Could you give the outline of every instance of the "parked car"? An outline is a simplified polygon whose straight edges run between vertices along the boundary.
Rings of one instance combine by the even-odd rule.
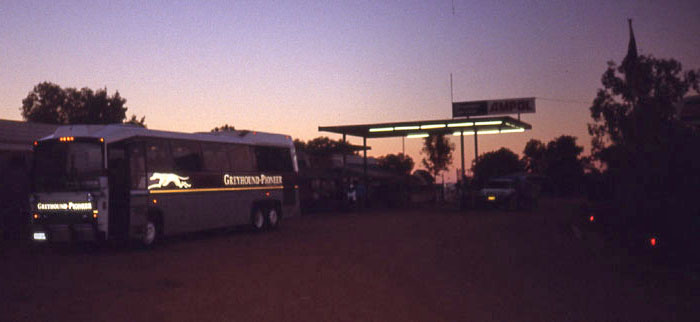
[[[506,176],[493,178],[487,181],[483,189],[479,190],[479,200],[482,205],[501,207],[511,210],[522,209],[532,209],[536,207],[540,189],[538,185],[528,180],[527,176],[523,175]]]

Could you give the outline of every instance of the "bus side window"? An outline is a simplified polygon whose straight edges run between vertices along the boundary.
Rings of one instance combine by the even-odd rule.
[[[264,147],[260,146],[256,148],[256,157],[258,161],[258,170],[261,171],[287,172],[293,170],[293,167],[291,158],[290,149],[284,148]]]
[[[173,160],[170,154],[169,147],[167,141],[157,140],[147,141],[146,148],[146,156],[148,171],[149,173],[154,172],[169,172],[174,169],[174,165]]]
[[[279,148],[277,152],[279,155],[279,166],[280,170],[286,172],[290,172],[294,170],[293,162],[292,161],[291,150],[288,148]]]
[[[231,171],[236,172],[251,172],[256,170],[256,159],[251,147],[247,145],[234,144],[228,146],[227,151],[229,157],[230,163],[230,167]]]
[[[146,189],[146,176],[145,161],[145,157],[143,149],[143,145],[139,142],[136,142],[129,144],[129,154],[131,186],[132,189]]]
[[[257,170],[260,171],[267,171],[271,170],[270,161],[268,150],[269,149],[268,147],[256,146],[254,149],[257,162]]]
[[[202,160],[198,143],[194,142],[176,140],[171,142],[171,149],[175,165],[175,170],[194,171],[194,172],[202,170]]]
[[[204,169],[207,171],[211,171],[224,172],[228,170],[228,157],[225,148],[224,144],[212,143],[202,143],[202,156]]]

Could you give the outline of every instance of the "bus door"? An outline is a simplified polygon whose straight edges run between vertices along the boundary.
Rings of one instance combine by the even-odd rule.
[[[112,239],[123,239],[127,237],[129,222],[129,193],[130,195],[129,165],[126,146],[122,142],[108,145],[108,165],[109,195],[109,211],[108,216],[109,230],[109,237]]]
[[[296,205],[297,201],[297,196],[296,191],[299,183],[298,176],[294,173],[286,173],[282,175],[283,179],[283,205],[285,206]]]

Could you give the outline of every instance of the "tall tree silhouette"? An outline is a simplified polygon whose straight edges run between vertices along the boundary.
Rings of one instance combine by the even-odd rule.
[[[630,37],[627,54],[619,67],[611,61],[602,77],[603,88],[599,89],[590,109],[593,122],[588,125],[589,132],[592,136],[593,154],[607,169],[606,173],[614,184],[614,196],[624,214],[651,217],[661,214],[670,213],[669,209],[684,204],[674,201],[694,190],[700,182],[697,147],[699,143],[697,132],[678,121],[676,114],[677,106],[691,89],[698,91],[698,70],[683,71],[681,64],[673,59],[659,59],[649,55],[638,55],[637,44],[630,21]]]
[[[671,123],[675,118],[676,106],[691,88],[698,90],[698,72],[694,70],[683,72],[680,63],[673,59],[658,59],[651,56],[638,55],[636,42],[630,20],[630,40],[627,53],[620,67],[611,61],[602,77],[603,88],[599,89],[590,111],[594,122],[588,125],[589,132],[593,137],[593,151],[598,154],[606,147],[617,144],[643,144],[648,143],[649,136],[656,136],[660,130],[660,126]]]
[[[426,157],[422,158],[422,163],[435,178],[451,164],[453,155],[452,152],[455,148],[453,144],[446,138],[444,134],[435,134],[429,136],[424,139],[424,145],[421,151]]]

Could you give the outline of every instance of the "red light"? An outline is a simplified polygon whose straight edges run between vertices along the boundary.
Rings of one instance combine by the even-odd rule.
[[[270,196],[270,192],[265,192],[265,196],[269,196],[268,197]]]
[[[152,200],[153,204],[157,204],[157,200],[155,199]]]
[[[33,144],[34,146],[38,146],[38,141],[34,141]]]
[[[592,214],[589,218],[590,223],[591,222],[594,222],[595,218]]]
[[[651,239],[650,237],[650,244],[652,247],[656,245],[657,241],[656,238],[652,237]]]
[[[97,215],[99,214],[95,213],[93,214],[93,218],[97,219],[96,218],[99,216]]]
[[[38,219],[39,217],[39,215],[35,213],[33,216],[34,219]]]

